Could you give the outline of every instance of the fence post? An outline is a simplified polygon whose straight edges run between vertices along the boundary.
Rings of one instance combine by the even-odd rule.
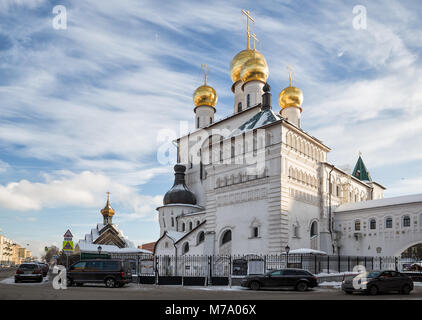
[[[340,255],[337,256],[338,260],[338,273],[342,272],[341,271],[341,264]]]
[[[380,263],[380,270],[382,270],[382,257],[379,257]]]
[[[350,272],[350,256],[348,256],[348,272]]]
[[[209,275],[208,273],[209,279],[208,283],[211,285],[212,285],[212,256],[208,256],[208,267]]]
[[[232,257],[230,254],[229,259],[229,286],[231,289],[232,285]]]
[[[327,255],[327,269],[328,275],[330,273],[329,262],[329,255]]]
[[[367,269],[366,259],[366,255],[364,258],[364,261],[365,269]]]
[[[372,255],[372,270],[374,270],[374,258]]]
[[[155,262],[155,271],[154,269],[155,275],[155,283],[157,286],[159,282],[158,280],[159,274],[158,270],[159,266],[159,261],[158,263],[159,259],[159,256],[155,256],[154,258]]]
[[[398,257],[395,257],[395,270],[398,271]]]
[[[314,261],[315,274],[317,274],[317,257],[315,254]]]

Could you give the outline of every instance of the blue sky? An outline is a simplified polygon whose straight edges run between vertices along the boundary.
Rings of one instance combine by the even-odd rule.
[[[234,55],[245,47],[245,21],[240,9],[249,9],[256,22],[251,29],[259,39],[258,48],[265,56],[268,63],[275,110],[278,93],[288,84],[287,64],[295,70],[294,84],[304,91],[302,128],[331,147],[329,161],[341,167],[348,165],[352,170],[360,150],[373,179],[387,186],[386,197],[422,192],[422,86],[421,69],[422,9],[418,1],[279,1],[217,1],[209,2],[187,1],[94,1],[0,0],[0,226],[3,234],[23,245],[29,243],[36,254],[46,245],[59,244],[66,229],[70,228],[77,241],[102,219],[99,210],[104,206],[106,190],[112,192],[112,203],[117,212],[114,220],[129,238],[138,244],[155,240],[160,232],[154,211],[173,181],[171,166],[157,163],[158,132],[168,129],[178,133],[180,121],[188,121],[193,126],[192,92],[202,83],[201,63],[207,63],[210,69],[208,81],[218,92],[217,119],[231,114],[233,101],[229,65]],[[67,30],[57,30],[52,27],[54,5],[64,5],[67,10]],[[353,7],[361,4],[367,9],[367,30],[353,29]]]

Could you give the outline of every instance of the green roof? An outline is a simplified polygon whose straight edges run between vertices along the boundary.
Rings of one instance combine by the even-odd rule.
[[[366,167],[361,157],[360,155],[353,171],[353,176],[357,178],[362,181],[372,181],[369,172]]]

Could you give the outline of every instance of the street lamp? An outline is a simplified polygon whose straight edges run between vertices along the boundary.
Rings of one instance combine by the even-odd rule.
[[[101,255],[102,247],[100,246],[99,245],[97,249],[99,254],[100,255]]]
[[[290,247],[288,245],[285,247],[286,255],[286,265],[288,268],[288,254],[289,256]]]

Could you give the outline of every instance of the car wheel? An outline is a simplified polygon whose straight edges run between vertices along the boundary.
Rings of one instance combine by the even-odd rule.
[[[379,290],[378,291],[378,287],[375,285],[373,285],[369,287],[368,290],[369,294],[372,295],[377,295]]]
[[[401,293],[405,295],[409,295],[411,290],[410,286],[407,284],[405,284],[402,288]]]
[[[21,281],[19,279],[15,279],[15,283],[20,283]]]
[[[116,285],[116,283],[114,279],[112,278],[107,278],[105,281],[105,283],[106,287],[110,288],[114,288]]]
[[[302,281],[300,282],[296,285],[296,290],[302,292],[306,291],[308,288],[308,284],[305,282]]]
[[[257,281],[252,281],[250,284],[250,289],[255,290],[259,290],[260,288],[260,283]]]
[[[38,279],[37,282],[42,282],[43,280],[42,276],[41,278]]]
[[[67,287],[72,287],[73,283],[72,279],[68,278],[67,279]]]

